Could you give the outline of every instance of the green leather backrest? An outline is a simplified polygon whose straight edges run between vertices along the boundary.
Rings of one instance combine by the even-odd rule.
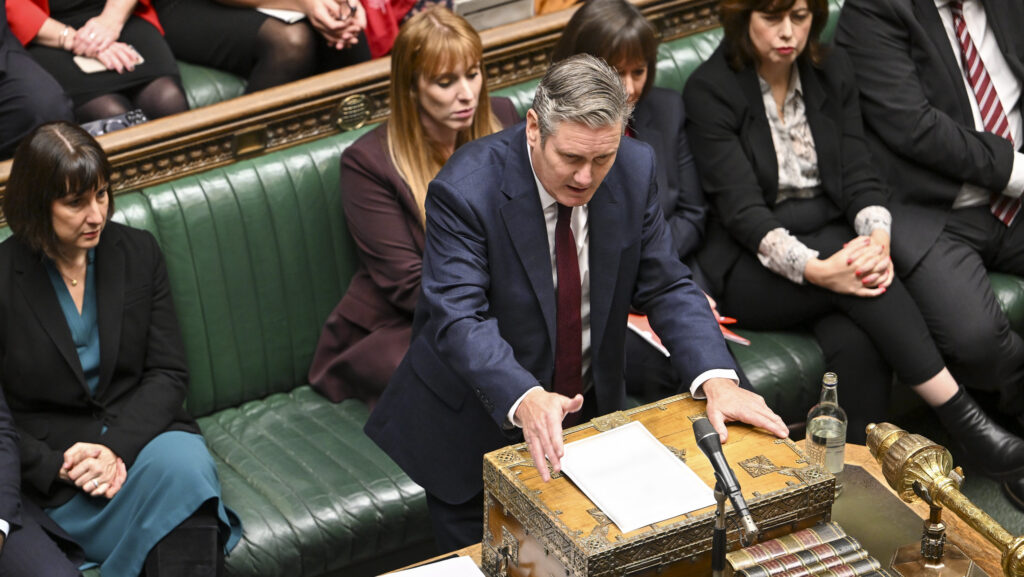
[[[246,86],[246,80],[227,72],[179,61],[178,67],[182,83],[190,110],[218,103],[242,95]]]
[[[342,296],[356,265],[356,254],[342,211],[339,182],[339,156],[366,129],[334,136],[161,185],[117,198],[118,220],[153,232],[163,247],[192,379],[187,405],[196,417],[274,393],[288,391],[307,382],[306,375],[323,322]]]

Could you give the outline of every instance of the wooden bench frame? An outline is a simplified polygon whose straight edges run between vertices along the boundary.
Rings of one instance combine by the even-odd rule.
[[[110,157],[114,169],[112,186],[115,192],[134,190],[228,164],[385,119],[389,112],[388,92],[390,59],[386,57],[158,120],[98,138]],[[493,90],[542,76],[548,65],[550,52],[575,8],[483,31],[488,86]],[[634,0],[667,41],[717,26],[716,0]],[[11,162],[0,163],[0,193],[5,189]]]

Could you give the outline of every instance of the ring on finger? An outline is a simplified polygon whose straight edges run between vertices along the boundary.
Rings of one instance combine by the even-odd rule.
[[[95,489],[99,488],[100,485],[97,479],[93,479],[92,482],[94,490]]]

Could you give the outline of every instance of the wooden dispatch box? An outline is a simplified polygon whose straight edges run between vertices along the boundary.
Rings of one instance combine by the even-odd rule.
[[[506,575],[517,577],[710,576],[710,557],[715,506],[711,506],[624,534],[562,473],[545,485],[534,466],[524,442],[484,455],[484,527],[482,561],[484,572],[491,577]],[[759,429],[731,423],[724,452],[741,485],[762,540],[777,537],[830,519],[835,480],[826,470],[808,463],[804,453],[789,439],[779,439]],[[565,442],[572,442],[633,421],[640,422],[711,487],[715,486],[712,466],[695,443],[691,422],[704,414],[704,404],[684,393],[641,407],[600,417],[565,431]],[[730,504],[726,506],[729,522],[729,550],[739,547],[738,527]]]

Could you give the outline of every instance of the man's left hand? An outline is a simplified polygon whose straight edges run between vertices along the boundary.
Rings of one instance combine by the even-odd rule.
[[[707,398],[706,412],[709,420],[723,442],[727,442],[728,432],[725,423],[729,421],[739,421],[762,428],[781,438],[788,437],[789,431],[782,419],[770,409],[760,395],[742,388],[730,379],[713,378],[702,384],[703,390]]]

